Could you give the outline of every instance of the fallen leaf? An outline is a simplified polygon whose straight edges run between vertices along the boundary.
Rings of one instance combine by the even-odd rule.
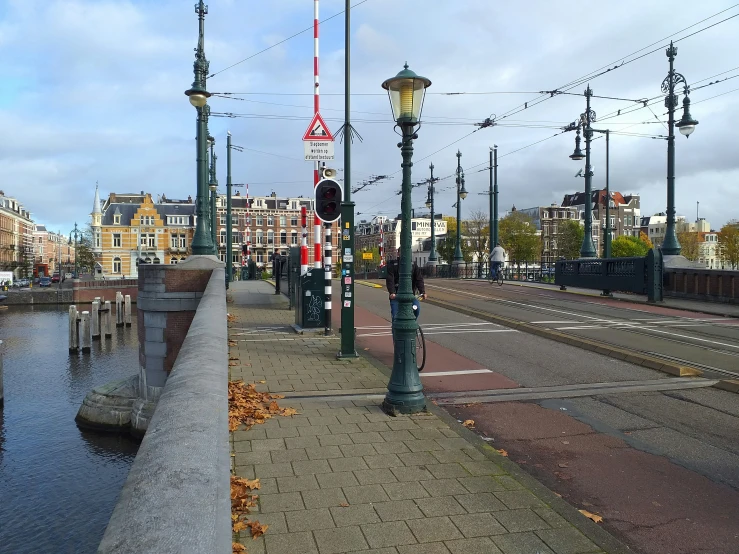
[[[246,523],[242,521],[238,521],[233,524],[232,530],[235,534],[243,530],[247,529],[247,527],[248,527]]]
[[[237,343],[234,341],[228,341],[228,346],[232,347],[237,346]]]
[[[365,348],[362,350],[367,351],[369,350],[369,348]]]
[[[339,506],[344,507],[348,507],[349,505],[349,504],[345,502],[341,502]]]
[[[230,359],[228,360],[232,361],[234,360],[238,361],[239,359],[238,357],[234,357],[232,356],[228,358]]]
[[[237,366],[239,365],[238,362],[234,361],[230,361],[228,365],[231,367]]]
[[[603,518],[600,516],[583,509],[580,509],[579,512],[596,523],[599,523],[603,521]]]
[[[562,445],[563,444],[567,445],[570,444],[569,441],[562,441]]]
[[[261,524],[257,520],[253,521],[247,521],[245,524],[251,528],[251,533],[253,540],[261,536],[265,533],[269,526],[269,525],[265,524]]]
[[[475,423],[474,420],[470,419],[463,421],[463,426],[470,428],[474,427]]]
[[[559,462],[558,467],[563,468],[567,468],[568,466],[568,464],[564,463],[560,463]]]
[[[233,514],[231,515],[232,521],[237,521],[239,516],[237,514]]]
[[[266,380],[261,380],[257,382],[260,384],[266,384]]]
[[[238,543],[232,543],[232,549],[233,553],[244,552],[246,551],[246,548],[242,545]]]
[[[502,449],[498,449],[496,450],[501,456],[508,457],[508,453],[506,450]]]

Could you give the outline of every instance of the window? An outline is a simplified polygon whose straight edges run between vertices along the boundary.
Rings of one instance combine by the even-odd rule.
[[[256,225],[258,226],[262,226],[263,224],[263,218],[261,215],[257,215],[256,218]]]
[[[297,216],[291,216],[290,225],[293,227],[297,227],[298,225],[298,220]]]
[[[268,230],[267,235],[267,245],[273,245],[274,243],[274,233],[272,230]]]
[[[287,223],[286,217],[285,215],[281,215],[280,217],[279,215],[279,221],[280,227],[286,227]]]
[[[174,234],[171,235],[170,246],[173,248],[177,248],[179,244],[178,239],[178,235]]]
[[[291,200],[291,209],[293,210],[297,209],[297,201],[293,200],[292,202]]]
[[[170,264],[173,265],[178,263],[178,261],[176,257],[172,257],[170,260]]]
[[[221,230],[220,233],[220,246],[225,246],[226,244],[226,232],[225,230]],[[225,260],[220,260],[223,261]]]
[[[274,224],[274,217],[270,215],[270,216],[267,217],[267,226],[273,226]]]
[[[259,228],[256,232],[256,237],[255,244],[260,245],[263,243],[263,231],[260,229]]]
[[[157,257],[156,256],[153,260],[153,264],[160,264],[161,262],[159,258]]]
[[[121,215],[119,214],[115,214],[114,217],[114,224],[119,225],[121,222]]]
[[[226,225],[226,214],[220,214],[220,225]]]
[[[298,236],[296,231],[292,231],[291,234],[291,240],[290,244],[293,245],[297,245],[298,243]]]
[[[259,207],[263,207],[263,201],[261,199],[257,199],[259,200],[256,200],[256,206]]]
[[[113,233],[113,247],[116,248],[120,248],[121,246],[121,234],[119,233]]]
[[[148,247],[151,248],[156,248],[156,235],[152,234],[149,234],[148,237]]]
[[[280,233],[280,244],[285,245],[283,244],[287,244],[287,235],[285,230],[281,230]]]
[[[187,248],[187,235],[185,234],[180,234],[179,237],[179,247],[182,248]]]
[[[121,259],[117,257],[113,259],[113,273],[116,274],[120,274],[121,272]]]

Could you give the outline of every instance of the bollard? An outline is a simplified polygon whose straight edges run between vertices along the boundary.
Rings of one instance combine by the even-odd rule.
[[[132,323],[131,318],[131,299],[130,295],[125,295],[124,300],[124,319],[126,327],[131,327]]]
[[[105,338],[111,338],[113,325],[112,324],[112,312],[111,301],[105,301],[105,306],[103,315],[104,319],[103,331]]]
[[[79,336],[79,341],[82,353],[86,353],[91,351],[91,323],[90,312],[86,311],[82,311],[80,319]]]
[[[91,315],[91,336],[93,341],[100,339],[100,308],[99,301],[97,298],[92,302]]]
[[[116,327],[120,327],[124,326],[123,309],[123,295],[119,290],[116,294]]]
[[[77,322],[78,314],[76,306],[72,305],[69,308],[69,353],[76,353],[79,349],[78,320]]]

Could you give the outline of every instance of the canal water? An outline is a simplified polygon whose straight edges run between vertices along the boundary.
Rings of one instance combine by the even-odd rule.
[[[85,395],[94,387],[135,374],[138,370],[138,349],[135,308],[132,328],[115,328],[113,338],[94,343],[91,354],[68,354],[68,307],[45,306],[25,307],[12,306],[0,312],[0,333],[4,358],[4,407],[0,409],[0,552],[16,554],[46,552],[78,554],[95,552],[137,451],[138,443],[127,436],[82,431],[75,425],[74,418]]]

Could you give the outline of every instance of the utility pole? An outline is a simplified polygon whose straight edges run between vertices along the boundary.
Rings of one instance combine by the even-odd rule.
[[[430,209],[431,225],[431,241],[430,252],[428,261],[428,265],[437,265],[438,262],[436,250],[435,225],[434,189],[434,184],[436,180],[433,175],[434,166],[432,162],[429,167],[430,169],[430,177],[428,189],[428,197],[426,205]]]
[[[231,134],[229,130],[227,133],[227,201],[226,224],[227,229],[226,236],[226,280],[227,286],[233,279],[233,264],[232,260],[233,256],[232,247],[232,185],[231,162]]]
[[[345,121],[343,130],[344,150],[344,193],[341,205],[341,249],[339,253],[341,260],[342,272],[344,279],[340,281],[342,305],[341,310],[341,348],[337,358],[358,358],[355,342],[355,313],[356,299],[354,295],[354,256],[355,252],[354,235],[354,211],[355,205],[351,198],[351,144],[353,131],[350,120],[350,0],[345,0]]]
[[[218,235],[217,206],[217,190],[216,163],[217,157],[214,151],[215,144],[215,140],[213,137],[209,137],[210,145],[210,174],[209,178],[210,200],[210,209],[211,233],[214,246],[214,255],[218,256],[218,244],[219,246]]]

